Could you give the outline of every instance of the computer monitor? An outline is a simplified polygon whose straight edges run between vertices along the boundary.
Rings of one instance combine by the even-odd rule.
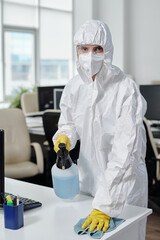
[[[54,102],[54,109],[60,109],[60,102],[63,90],[63,89],[56,88],[53,90]]]
[[[54,97],[55,99],[54,94],[54,89],[59,89],[63,90],[64,88],[64,86],[40,86],[42,87],[38,87],[38,97],[39,107],[39,111],[43,111],[49,109],[54,109]]]
[[[147,102],[147,111],[145,115],[146,118],[150,120],[160,120],[160,85],[140,85],[140,91],[142,95],[145,99]]]
[[[4,206],[3,205],[4,200],[3,202],[4,190],[5,186],[4,181],[5,181],[4,174],[4,130],[2,129],[0,129],[0,207]]]

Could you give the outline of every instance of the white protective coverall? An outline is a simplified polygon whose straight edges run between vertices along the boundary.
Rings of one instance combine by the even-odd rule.
[[[77,58],[77,70],[79,74],[69,81],[65,87],[62,96],[60,105],[61,113],[58,130],[53,138],[55,144],[57,137],[63,134],[67,135],[70,141],[71,149],[75,146],[77,140],[80,139],[81,144],[78,165],[79,169],[80,185],[81,191],[90,194],[94,197],[93,204],[93,208],[97,209],[112,217],[117,217],[121,212],[125,203],[145,207],[147,206],[147,175],[145,163],[146,141],[143,123],[143,119],[146,109],[146,103],[141,95],[135,82],[130,79],[118,68],[112,65],[113,46],[110,32],[106,24],[96,20],[90,20],[81,26],[75,35],[74,40],[75,45],[99,45],[103,47],[104,53],[104,59],[102,68],[96,76],[94,81],[82,69]],[[139,238],[144,240],[145,228],[145,222],[140,230],[143,236]]]

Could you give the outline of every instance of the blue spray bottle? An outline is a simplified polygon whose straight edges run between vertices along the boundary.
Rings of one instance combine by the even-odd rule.
[[[56,162],[53,166],[51,170],[53,186],[54,188],[55,194],[59,197],[63,199],[70,199],[72,198],[79,193],[79,178],[78,169],[77,165],[73,163],[70,156],[65,144],[64,143],[60,143],[59,145],[59,149],[60,149],[57,153],[57,157]]]

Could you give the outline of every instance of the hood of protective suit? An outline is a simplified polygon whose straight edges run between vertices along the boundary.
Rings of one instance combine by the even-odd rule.
[[[100,21],[96,20],[89,20],[83,24],[76,33],[74,37],[74,43],[76,46],[81,45],[99,45],[103,48],[104,52],[104,58],[103,65],[100,71],[101,73],[102,71],[104,75],[104,71],[109,69],[112,65],[113,49],[113,47],[111,35],[110,31],[107,25],[104,23]],[[77,70],[81,77],[83,81],[87,82],[89,83],[93,81],[91,77],[89,78],[85,73],[81,67],[80,62],[79,64],[79,59],[77,56],[77,63],[76,61],[77,66]]]

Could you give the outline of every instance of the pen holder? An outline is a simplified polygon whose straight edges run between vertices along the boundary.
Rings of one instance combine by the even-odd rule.
[[[3,205],[4,207],[4,216],[5,228],[10,229],[11,229],[15,230],[20,228],[23,227],[24,223],[23,216],[23,203],[21,202],[20,201],[19,205],[15,206],[9,206],[5,204]]]

